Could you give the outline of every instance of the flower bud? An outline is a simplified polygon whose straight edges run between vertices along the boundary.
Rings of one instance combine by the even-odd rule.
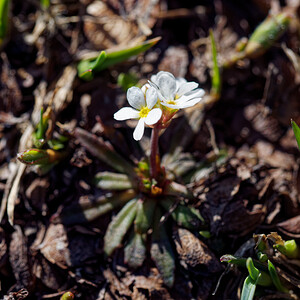
[[[268,16],[255,30],[251,36],[247,45],[245,48],[245,56],[249,58],[255,58],[261,55],[267,51],[283,34],[286,30],[292,18],[291,14],[286,12],[282,12],[275,16]]]
[[[62,154],[56,151],[49,149],[45,150],[39,149],[30,149],[23,152],[17,154],[17,157],[19,161],[25,164],[30,165],[45,165],[54,163],[58,162],[61,158]]]

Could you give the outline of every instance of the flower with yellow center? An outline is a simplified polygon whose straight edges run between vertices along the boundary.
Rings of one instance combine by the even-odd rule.
[[[199,88],[197,82],[188,82],[183,78],[175,78],[171,73],[162,71],[155,75],[151,76],[151,81],[148,83],[152,86],[157,89],[158,96],[160,100],[160,104],[173,109],[178,109],[190,107],[196,104],[201,101],[204,94],[204,90]]]
[[[159,108],[153,108],[158,101],[157,90],[153,87],[149,87],[142,90],[137,87],[131,87],[127,92],[127,99],[129,103],[132,107],[126,107],[122,108],[114,114],[114,118],[119,121],[131,119],[137,119],[139,120],[133,134],[134,140],[140,140],[144,134],[144,130],[145,124],[150,126],[156,124],[160,119],[162,115],[162,110]]]

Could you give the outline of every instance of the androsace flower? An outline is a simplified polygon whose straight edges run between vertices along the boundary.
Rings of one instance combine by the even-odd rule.
[[[198,87],[198,83],[194,82],[188,82],[183,78],[175,78],[171,73],[162,71],[155,75],[151,76],[150,85],[157,89],[158,96],[161,104],[167,107],[175,109],[180,109],[190,107],[200,102],[204,94],[204,90]]]
[[[132,107],[126,107],[122,108],[114,114],[114,118],[119,121],[131,119],[137,119],[139,120],[133,134],[134,140],[140,140],[144,134],[144,130],[145,124],[150,126],[156,124],[160,119],[162,115],[162,110],[159,108],[154,108],[154,107],[158,100],[157,90],[153,86],[142,90],[137,87],[130,87],[127,92],[127,99],[129,103]]]

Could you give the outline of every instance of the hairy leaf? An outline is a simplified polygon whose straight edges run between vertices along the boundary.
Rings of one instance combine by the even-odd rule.
[[[117,153],[114,150],[111,145],[105,142],[101,137],[97,137],[96,135],[92,134],[85,130],[80,128],[75,128],[75,136],[83,146],[87,148],[91,153],[103,162],[107,164],[119,172],[127,174],[133,178],[135,178],[136,174],[132,165]]]
[[[124,260],[129,266],[133,268],[137,268],[141,266],[145,260],[146,254],[145,238],[142,234],[135,232],[132,230],[129,240],[124,250]]]
[[[198,211],[194,208],[179,204],[178,204],[174,210],[171,214],[171,215],[174,220],[178,225],[191,230],[197,230],[201,228],[204,224],[204,220]],[[170,211],[170,210],[174,204],[174,202],[169,198],[164,198],[160,203],[166,211]]]
[[[73,204],[64,208],[60,216],[54,216],[52,221],[59,221],[66,225],[78,224],[83,223],[90,222],[107,213],[114,209],[119,207],[127,203],[127,202],[135,197],[135,191],[131,190],[127,190],[122,192],[111,195],[104,196],[97,200],[93,202],[88,202]]]
[[[140,200],[138,201],[137,206],[137,213],[134,224],[135,224],[134,228],[136,232],[141,234],[146,233],[147,233],[148,229],[152,227],[154,211],[155,211],[156,204],[156,200],[150,198],[148,199],[143,200],[145,201]]]
[[[100,172],[95,175],[95,182],[97,187],[106,190],[124,190],[129,189],[135,187],[135,183],[125,174],[121,174],[109,172]]]
[[[104,238],[104,252],[108,257],[112,254],[115,249],[121,245],[123,238],[132,224],[136,215],[137,205],[136,207],[137,201],[136,199],[132,199],[132,200],[128,202],[111,222],[109,225]]]
[[[162,277],[164,282],[168,287],[172,287],[174,283],[175,261],[173,250],[171,245],[167,234],[164,225],[160,223],[160,219],[162,214],[159,208],[157,207],[154,218],[154,225],[152,237],[151,252],[151,258],[155,263]]]

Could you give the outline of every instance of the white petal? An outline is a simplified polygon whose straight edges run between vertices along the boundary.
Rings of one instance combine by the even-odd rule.
[[[150,78],[151,82],[154,82],[152,83],[157,84],[157,75],[152,75]]]
[[[158,98],[161,102],[167,102],[168,101],[162,94],[159,90],[157,90]]]
[[[178,109],[182,108],[181,105],[168,104],[168,103],[161,102],[161,104],[167,107],[174,109]]]
[[[178,88],[183,84],[187,82],[187,80],[185,78],[179,77],[175,79],[177,80],[176,81]]]
[[[142,92],[145,94],[148,88],[150,88],[150,84],[148,83],[144,84],[141,88]]]
[[[145,106],[145,98],[144,94],[141,89],[140,89],[137,87],[132,87],[128,89],[127,94],[127,98],[130,105],[135,108],[139,110],[144,106]]]
[[[143,118],[139,119],[138,123],[135,129],[133,134],[133,138],[138,141],[139,140],[141,139],[144,133],[144,119],[146,118]]]
[[[156,89],[154,87],[150,87],[146,92],[146,98],[147,106],[149,109],[153,109],[152,108],[157,102],[158,98]]]
[[[117,112],[114,115],[114,119],[119,121],[131,119],[135,119],[139,118],[139,111],[136,110],[130,107],[126,107],[122,108]]]
[[[159,108],[155,108],[150,111],[145,119],[145,123],[148,125],[153,125],[157,123],[160,119],[162,115],[162,110]]]
[[[192,100],[191,100],[181,105],[180,104],[181,108],[186,108],[191,107],[198,103],[203,99],[201,98],[197,98]]]
[[[184,95],[177,99],[176,102],[177,105],[182,105],[182,104],[197,98],[198,99],[202,99],[202,97],[204,94],[205,93],[203,89],[199,89],[195,91],[197,92],[191,92]]]
[[[186,95],[184,96],[202,97],[205,93],[205,92],[204,90],[199,88],[199,89],[194,90],[184,94]]]
[[[175,78],[172,74],[167,72],[160,73],[162,74],[157,75],[157,84],[163,96],[169,100],[174,98],[176,90],[176,82]]]
[[[194,82],[187,82],[183,84],[182,84],[177,92],[177,95],[180,96],[185,94],[197,88],[198,87],[198,83]]]

